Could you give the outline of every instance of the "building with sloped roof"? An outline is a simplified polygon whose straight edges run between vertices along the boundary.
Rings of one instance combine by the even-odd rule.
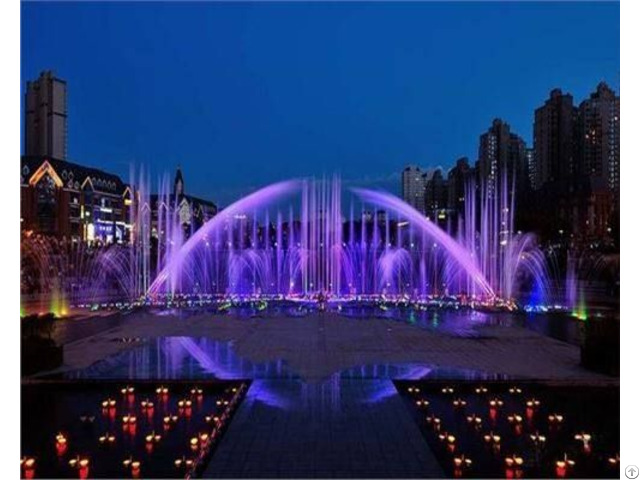
[[[151,235],[156,238],[160,238],[165,233],[161,231],[159,219],[176,219],[182,228],[186,239],[190,236],[209,220],[217,214],[218,210],[217,206],[213,202],[191,195],[185,194],[185,184],[183,175],[179,166],[175,175],[173,192],[166,194],[153,194],[149,197],[151,217]]]
[[[21,227],[23,231],[32,231],[46,235],[50,235],[75,241],[93,242],[105,244],[130,242],[132,236],[134,191],[118,176],[101,170],[46,156],[22,156],[21,161],[20,174],[21,196]]]

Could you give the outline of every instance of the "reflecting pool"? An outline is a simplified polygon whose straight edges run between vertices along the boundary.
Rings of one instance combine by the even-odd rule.
[[[279,359],[256,363],[240,356],[234,351],[233,341],[221,342],[210,338],[178,337],[159,337],[142,341],[141,344],[106,358],[86,368],[65,373],[67,379],[209,379],[266,379],[303,380],[288,364],[285,360]],[[335,373],[331,378],[368,380],[375,379],[406,379],[447,378],[472,380],[477,379],[496,379],[504,376],[471,370],[432,366],[414,363],[387,363],[355,366]]]

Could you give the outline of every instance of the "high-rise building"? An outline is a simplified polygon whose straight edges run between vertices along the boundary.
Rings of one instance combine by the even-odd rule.
[[[510,125],[500,119],[495,119],[488,131],[480,136],[477,169],[479,184],[491,198],[504,184],[512,195],[514,188],[517,194],[525,194],[529,189],[529,178],[525,144],[521,137],[510,131]]]
[[[67,90],[65,81],[55,77],[51,71],[43,71],[37,80],[27,82],[25,101],[25,156],[46,156],[66,161],[67,153]]]
[[[525,152],[526,162],[528,167],[529,185],[532,190],[537,190],[536,164],[535,161],[534,148],[526,148]]]
[[[448,190],[448,198],[447,205],[448,209],[459,215],[464,213],[465,207],[465,201],[469,186],[469,182],[474,172],[470,166],[467,157],[462,157],[456,161],[456,165],[448,172],[447,184]]]
[[[616,220],[614,216],[619,214],[620,162],[620,99],[606,83],[601,82],[590,96],[579,105],[576,124],[577,152],[576,170],[580,188],[580,204],[572,218],[574,229],[589,241],[600,239],[611,234],[613,225]]]
[[[443,174],[442,168],[439,167],[425,175],[425,212],[428,217],[436,221],[445,220],[448,200],[448,195],[447,180]]]
[[[583,241],[592,244],[610,236],[612,222],[619,199],[620,157],[619,143],[620,133],[620,98],[604,83],[600,83],[592,94],[577,107],[573,106],[573,96],[558,89],[552,90],[544,105],[535,110],[534,131],[534,154],[533,163],[535,170],[533,187],[537,190],[536,205],[548,214],[536,216],[537,228],[546,238],[556,238],[564,232],[569,234],[573,241]]]
[[[606,83],[601,82],[594,93],[580,104],[578,116],[579,156],[579,170],[581,175],[588,177],[594,188],[607,188],[615,197],[619,198],[620,172],[620,99]]]
[[[563,94],[560,89],[555,89],[550,92],[550,97],[546,100],[544,105],[535,110],[534,127],[534,140],[535,188],[539,189],[551,184],[557,185],[561,189],[567,189],[575,173],[575,135],[574,125],[577,111],[573,104],[573,97],[569,94]]]
[[[422,172],[419,167],[413,165],[409,165],[402,171],[402,198],[407,203],[423,214],[425,213],[425,183]]]

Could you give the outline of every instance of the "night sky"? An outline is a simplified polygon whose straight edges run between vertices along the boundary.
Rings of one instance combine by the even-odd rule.
[[[603,79],[619,92],[619,3],[564,3],[276,3],[62,3],[22,3],[22,96],[26,80],[35,79],[41,70],[50,69],[68,82],[69,160],[106,169],[128,178],[131,165],[147,165],[156,175],[183,167],[187,192],[225,204],[252,189],[284,178],[339,173],[346,182],[399,190],[399,173],[406,164],[450,167],[460,155],[476,160],[478,138],[496,116],[505,119],[530,145],[534,109],[543,103],[554,86],[570,92],[579,103]]]

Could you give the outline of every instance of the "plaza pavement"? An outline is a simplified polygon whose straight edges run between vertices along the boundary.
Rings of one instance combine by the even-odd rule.
[[[255,363],[281,359],[286,361],[292,370],[308,381],[325,379],[332,374],[355,366],[386,363],[416,363],[472,370],[523,378],[574,381],[584,383],[617,383],[618,379],[588,371],[579,366],[580,348],[521,327],[505,326],[478,326],[476,338],[458,337],[394,321],[375,318],[367,319],[346,318],[333,313],[316,313],[300,318],[282,316],[265,318],[241,318],[208,314],[198,314],[184,318],[171,315],[158,316],[148,312],[138,312],[134,315],[117,315],[83,320],[71,319],[56,330],[56,339],[63,344],[65,369],[84,368],[101,359],[135,345],[113,341],[123,337],[151,338],[173,336],[207,337],[220,341],[231,341],[236,354]],[[76,331],[83,331],[79,338]]]
[[[341,377],[338,372],[360,365],[414,363],[487,372],[516,377],[564,382],[618,386],[619,379],[590,372],[579,367],[579,348],[520,327],[498,326],[477,326],[475,338],[462,338],[390,320],[345,318],[333,313],[315,313],[302,318],[281,317],[253,318],[199,314],[185,317],[166,314],[159,316],[143,311],[134,314],[63,320],[55,334],[56,339],[64,345],[64,369],[84,368],[106,357],[137,345],[116,341],[123,337],[150,338],[176,336],[205,337],[232,343],[235,354],[256,364],[282,359],[301,379],[256,378],[202,476],[209,478],[437,478],[444,476],[441,468],[389,379],[364,378],[354,379]]]

